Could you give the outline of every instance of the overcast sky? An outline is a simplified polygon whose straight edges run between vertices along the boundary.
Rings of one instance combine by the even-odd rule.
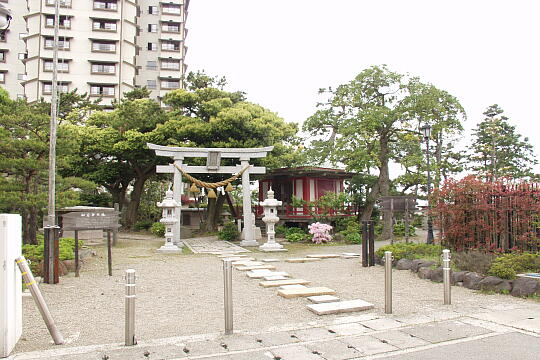
[[[287,121],[301,123],[315,111],[318,88],[338,85],[349,81],[364,69],[372,65],[387,64],[391,70],[418,76],[457,97],[466,110],[468,133],[483,117],[482,112],[491,104],[498,103],[520,133],[530,138],[536,153],[540,154],[539,115],[540,57],[540,0],[454,0],[450,1],[428,0],[228,0],[191,0],[188,17],[187,62],[190,71],[205,70],[208,74],[226,76],[231,90],[245,90],[250,101],[260,104],[276,112]]]

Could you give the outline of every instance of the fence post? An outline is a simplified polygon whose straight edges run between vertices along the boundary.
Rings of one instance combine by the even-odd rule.
[[[369,235],[368,226],[368,221],[362,221],[362,266],[364,267],[368,267],[368,246],[369,241],[368,239]]]
[[[43,279],[45,283],[52,284],[57,284],[59,281],[59,232],[60,228],[56,225],[48,225],[44,227],[44,254]]]
[[[232,260],[223,260],[224,285],[224,305],[225,327],[225,335],[229,335],[233,333],[233,309],[232,286]]]
[[[64,340],[62,335],[57,328],[44,299],[24,256],[22,256],[18,258],[17,257],[16,262],[20,270],[25,284],[30,291],[34,300],[51,335],[55,344],[60,345],[64,343]]]
[[[135,290],[135,285],[136,273],[134,269],[129,269],[125,271],[125,278],[126,282],[125,287],[125,346],[132,346],[136,344],[135,335],[135,301],[136,297]]]
[[[385,314],[391,314],[392,312],[392,251],[385,251]]]
[[[442,254],[443,260],[443,273],[444,295],[444,305],[451,305],[451,272],[450,261],[451,257],[450,254],[450,250],[444,249]]]

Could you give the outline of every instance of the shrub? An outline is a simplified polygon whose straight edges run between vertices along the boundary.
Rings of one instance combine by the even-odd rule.
[[[343,236],[345,240],[346,241],[350,243],[360,244],[362,242],[362,238],[360,233],[361,229],[360,228],[360,224],[354,219],[347,219],[349,220],[345,223],[346,227],[343,230],[338,233]]]
[[[464,271],[476,272],[482,274],[486,274],[490,268],[495,257],[493,254],[486,253],[477,251],[470,251],[468,252],[461,252],[453,254],[452,260],[456,267],[461,270]]]
[[[159,222],[154,222],[156,223],[153,223],[150,229],[150,232],[156,236],[160,237],[164,237],[165,235],[165,226],[163,223]]]
[[[280,238],[285,237],[286,234],[288,229],[285,225],[279,225],[275,227],[275,236]]]
[[[309,230],[309,233],[313,235],[312,240],[313,242],[318,244],[323,243],[329,242],[332,240],[332,236],[330,234],[331,229],[332,231],[332,226],[318,222],[314,223],[313,223],[308,226]]]
[[[150,220],[143,220],[136,222],[133,226],[133,228],[136,232],[137,231],[147,230],[151,228],[151,227],[154,223],[154,221]]]
[[[404,258],[408,259],[433,258],[439,258],[443,250],[442,246],[438,245],[427,244],[409,243],[395,243],[397,244],[383,246],[376,251],[376,255],[380,258],[384,258],[384,251],[391,251],[395,261],[397,261]]]
[[[225,241],[235,241],[239,239],[240,234],[238,230],[237,225],[233,222],[229,222],[225,224],[224,225],[222,229],[222,230],[218,232],[218,238]]]
[[[494,260],[488,272],[488,275],[496,276],[505,279],[514,279],[518,273],[535,272],[540,272],[540,254],[523,253],[521,254],[507,254],[500,256]]]
[[[39,268],[38,265],[43,260],[44,256],[44,239],[43,235],[37,235],[38,244],[35,245],[26,244],[22,246],[22,251],[23,255],[26,259],[30,260],[30,267],[32,271],[37,276]],[[75,244],[75,238],[59,238],[59,260],[71,260],[75,258],[74,252]],[[83,246],[83,241],[79,239],[79,247]]]
[[[306,236],[306,234],[302,233],[291,233],[286,235],[286,240],[290,242],[299,242],[305,240]]]
[[[393,235],[398,236],[405,236],[405,226],[404,222],[401,222],[401,221],[393,225]],[[375,233],[379,235],[382,233],[383,228],[383,224],[378,222],[375,226]],[[416,228],[410,224],[409,225],[409,236],[415,236],[416,234]]]

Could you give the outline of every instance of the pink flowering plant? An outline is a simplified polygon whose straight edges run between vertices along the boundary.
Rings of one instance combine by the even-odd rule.
[[[332,240],[332,236],[330,234],[331,229],[332,231],[332,226],[318,222],[314,222],[316,223],[313,223],[308,226],[309,230],[309,233],[313,235],[312,240],[313,242],[318,244],[323,243],[329,242]]]

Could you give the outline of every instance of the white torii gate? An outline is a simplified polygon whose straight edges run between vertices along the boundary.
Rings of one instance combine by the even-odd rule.
[[[266,167],[254,167],[249,164],[250,158],[261,158],[266,157],[267,153],[273,150],[273,146],[261,148],[199,148],[163,146],[150,143],[147,143],[148,148],[155,151],[157,156],[164,156],[171,157],[175,163],[168,165],[159,165],[155,168],[157,173],[170,173],[174,174],[173,183],[173,191],[174,197],[180,205],[175,212],[178,220],[175,225],[173,231],[175,244],[182,246],[180,230],[181,216],[181,195],[183,191],[182,180],[182,174],[175,166],[181,167],[183,171],[191,174],[195,173],[216,174],[232,174],[240,172],[244,168],[250,166],[242,175],[244,240],[239,244],[242,246],[258,246],[258,242],[254,239],[253,228],[254,224],[251,215],[251,200],[250,179],[249,174],[262,174],[266,173]],[[207,166],[191,166],[183,164],[184,159],[192,157],[207,157]],[[220,166],[220,158],[238,158],[241,164],[234,166]]]

